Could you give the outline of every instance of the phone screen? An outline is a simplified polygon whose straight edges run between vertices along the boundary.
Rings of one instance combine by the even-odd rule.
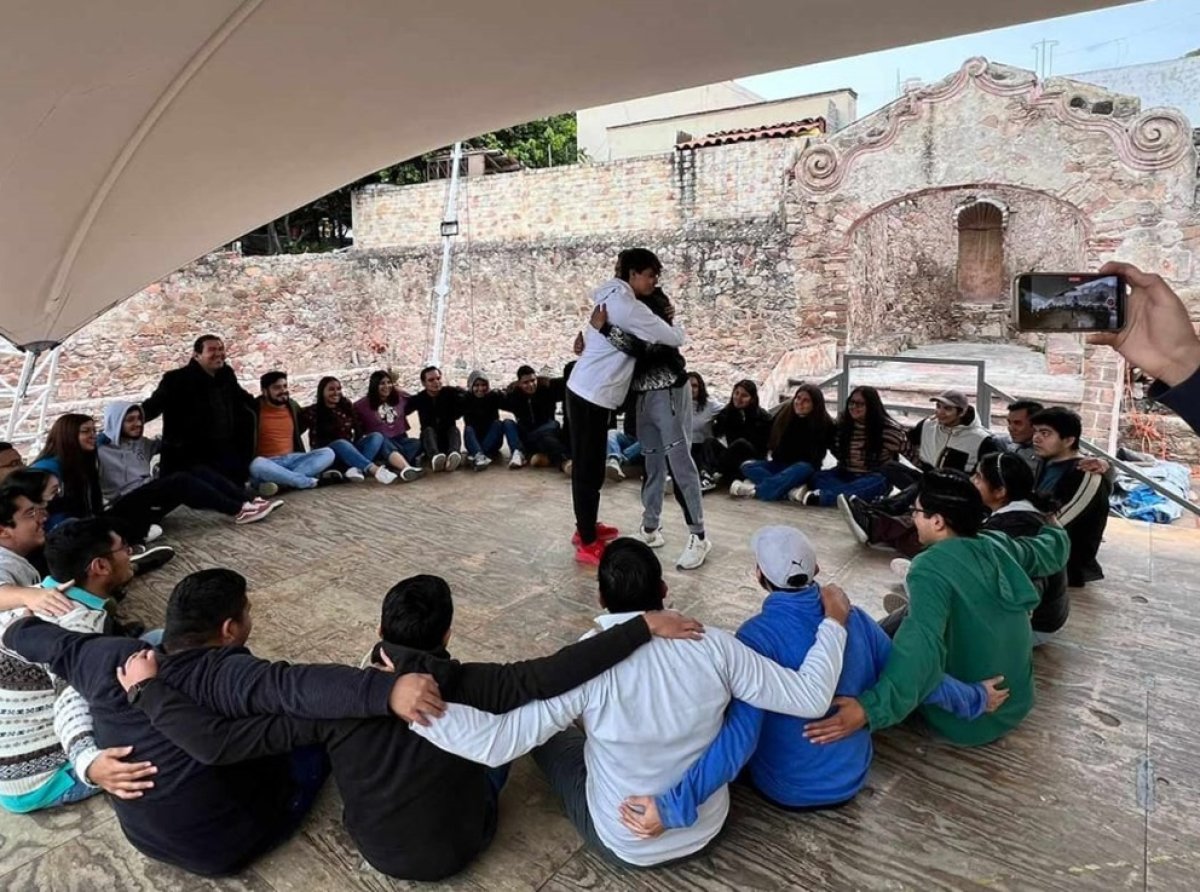
[[[1017,323],[1019,331],[1119,331],[1125,325],[1126,285],[1120,276],[1073,273],[1030,273],[1018,276],[1014,283]]]

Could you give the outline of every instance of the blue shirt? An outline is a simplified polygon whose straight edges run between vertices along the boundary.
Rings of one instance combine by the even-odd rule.
[[[851,799],[864,785],[873,753],[870,731],[865,728],[834,744],[815,745],[802,735],[808,720],[764,712],[735,699],[728,708],[722,730],[701,757],[674,788],[656,799],[661,820],[667,828],[688,826],[695,821],[698,806],[720,788],[734,779],[747,762],[751,779],[764,796],[786,807],[809,807],[831,805]],[[786,667],[797,670],[814,642],[817,627],[824,617],[817,584],[797,592],[776,592],[766,597],[760,614],[746,621],[736,635],[746,645]],[[892,642],[873,619],[858,607],[852,609],[847,625],[847,642],[836,695],[854,697],[874,686],[887,661]],[[984,713],[988,694],[982,684],[968,684],[946,677],[925,702],[972,720]]]

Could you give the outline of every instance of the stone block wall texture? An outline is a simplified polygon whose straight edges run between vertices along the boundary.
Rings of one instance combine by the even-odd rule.
[[[572,337],[586,320],[590,289],[609,276],[618,250],[644,244],[664,261],[663,287],[678,301],[690,362],[722,396],[737,377],[784,381],[790,364],[824,357],[830,346],[889,351],[944,340],[1017,340],[1047,353],[1051,370],[1085,377],[1087,435],[1107,443],[1114,430],[1118,370],[1074,336],[1018,336],[1010,328],[1008,301],[966,302],[957,294],[957,212],[972,201],[989,201],[1004,213],[1003,276],[1029,269],[1089,269],[1114,256],[1163,272],[1200,316],[1200,217],[1197,213],[1197,157],[1188,122],[1170,112],[1140,113],[1137,100],[1123,99],[1108,115],[1094,112],[1111,95],[1072,81],[1037,82],[1030,73],[971,59],[956,75],[919,90],[828,138],[763,140],[615,162],[462,180],[443,366],[454,383],[478,366],[502,383],[525,361],[550,372],[569,360]],[[211,330],[226,337],[232,362],[254,390],[260,373],[277,366],[291,372],[296,394],[306,401],[318,375],[333,371],[357,394],[371,368],[391,365],[410,388],[431,349],[432,291],[440,260],[439,229],[448,183],[403,187],[372,187],[355,196],[355,250],[337,254],[266,258],[212,255],[151,286],[71,337],[64,348],[57,412],[74,405],[96,411],[104,398],[145,395],[163,371],[186,361],[195,335]]]

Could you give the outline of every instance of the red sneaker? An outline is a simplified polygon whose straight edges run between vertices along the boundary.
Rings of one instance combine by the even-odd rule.
[[[606,543],[616,539],[620,535],[618,528],[605,524],[597,522],[596,526],[597,540]],[[577,530],[571,537],[571,543],[577,547],[581,545],[582,541]]]
[[[575,554],[575,560],[581,563],[594,566],[598,566],[600,562],[606,546],[604,541],[599,539],[589,545],[581,545],[577,546]]]

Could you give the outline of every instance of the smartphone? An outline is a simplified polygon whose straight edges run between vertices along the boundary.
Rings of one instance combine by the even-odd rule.
[[[1127,290],[1126,282],[1121,276],[1080,273],[1029,273],[1016,276],[1013,287],[1017,330],[1025,332],[1042,332],[1115,331],[1125,326]]]

